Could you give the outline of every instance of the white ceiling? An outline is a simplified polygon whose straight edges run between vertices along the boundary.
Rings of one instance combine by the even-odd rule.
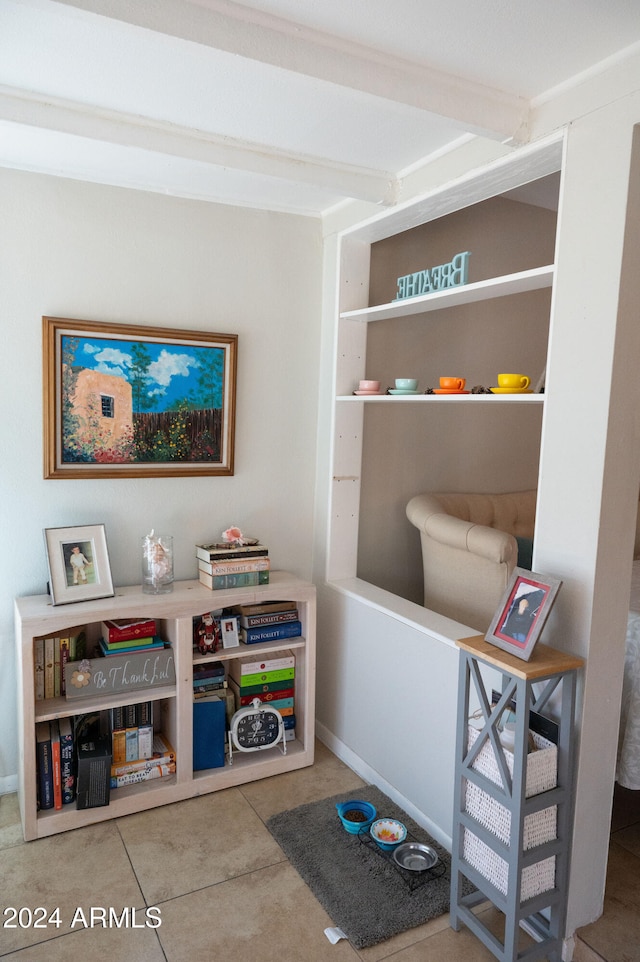
[[[640,0],[291,0],[19,0],[0,0],[0,165],[197,199],[317,215],[351,198],[389,205],[397,198],[402,174],[463,139],[478,133],[505,142],[518,139],[532,102],[640,45]]]

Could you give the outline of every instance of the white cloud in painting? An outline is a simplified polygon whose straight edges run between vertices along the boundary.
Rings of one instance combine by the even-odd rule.
[[[172,377],[177,376],[182,376],[189,377],[191,368],[197,368],[199,365],[195,357],[185,353],[179,354],[170,353],[163,349],[159,355],[157,360],[149,364],[148,373],[154,382],[166,386],[170,384]]]

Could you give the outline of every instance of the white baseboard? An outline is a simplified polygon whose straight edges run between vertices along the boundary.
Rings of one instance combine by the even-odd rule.
[[[447,835],[422,812],[400,793],[378,773],[353,752],[324,726],[316,720],[316,737],[334,754],[366,782],[374,785],[382,791],[405,811],[419,825],[426,831],[450,853],[452,846],[452,838]]]

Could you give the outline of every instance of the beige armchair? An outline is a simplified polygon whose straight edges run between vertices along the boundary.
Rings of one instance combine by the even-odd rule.
[[[426,493],[412,498],[406,509],[408,519],[420,530],[424,576],[424,606],[484,633],[488,628],[518,560],[518,538],[533,541],[537,492],[531,491],[498,494]]]

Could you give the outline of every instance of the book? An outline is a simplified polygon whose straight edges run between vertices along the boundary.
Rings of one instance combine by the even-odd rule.
[[[194,665],[193,672],[193,679],[200,678],[224,677],[225,673],[225,665],[221,662],[207,662],[202,664]]]
[[[150,643],[137,644],[131,647],[124,649],[115,649],[110,646],[101,638],[99,641],[100,652],[102,656],[107,657],[132,654],[140,652],[160,649],[165,647],[165,642],[161,639],[155,636]]]
[[[223,675],[219,677],[196,679],[194,677],[193,686],[194,691],[219,689],[221,690],[227,687],[227,682]]]
[[[138,742],[138,728],[125,728],[125,755],[126,761],[134,761],[139,759]]]
[[[156,638],[155,634],[149,636],[130,639],[123,641],[109,641],[103,637],[102,641],[107,648],[111,651],[125,653],[132,649],[144,647],[153,643]]]
[[[257,698],[262,703],[268,703],[279,709],[281,702],[287,701],[286,707],[292,706],[295,693],[295,689],[291,687],[277,691],[271,691],[259,693],[247,693],[245,689],[240,687],[237,683],[232,680],[230,686],[236,695],[236,702],[239,708],[251,704],[253,700]]]
[[[278,681],[274,681],[252,685],[247,685],[243,682],[241,686],[243,695],[260,697],[261,695],[285,690],[292,687],[292,678],[286,678]],[[232,683],[230,678],[229,684]]]
[[[49,699],[54,697],[54,664],[55,660],[54,649],[54,637],[47,637],[45,640],[45,673],[44,677],[45,685],[45,699]]]
[[[270,570],[270,559],[267,557],[257,558],[234,559],[209,562],[198,560],[198,569],[211,575],[222,575],[266,570]]]
[[[74,750],[74,743],[71,720],[67,715],[59,719],[60,746],[61,766],[61,778],[62,800],[63,805],[69,804],[75,800],[75,773]]]
[[[234,545],[225,545],[221,543],[211,543],[207,544],[196,544],[196,557],[201,560],[206,561],[253,557],[266,557],[268,554],[268,548],[261,544],[240,546]]]
[[[217,575],[210,575],[204,571],[199,571],[199,581],[206,587],[213,590],[228,589],[238,587],[253,587],[269,583],[269,570],[263,571],[253,571],[235,574]]]
[[[156,623],[154,619],[114,619],[101,622],[101,633],[105,641],[112,642],[125,641],[138,638],[144,638],[156,635]]]
[[[70,636],[63,636],[59,638],[60,654],[60,693],[63,697],[66,693],[65,666],[70,659]]]
[[[36,701],[40,701],[44,700],[45,694],[45,684],[44,680],[45,672],[45,657],[44,650],[45,646],[43,638],[38,638],[34,640],[34,696]]]
[[[137,784],[143,782],[170,775],[176,773],[176,762],[156,764],[151,764],[144,768],[126,773],[116,776],[110,775],[110,785],[111,789],[117,789],[132,784]]]
[[[72,631],[69,636],[69,661],[82,660],[86,655],[86,626],[82,626]]]
[[[241,642],[248,645],[266,641],[280,640],[300,636],[302,629],[301,621],[297,620],[285,623],[267,626],[240,629],[240,638]]]
[[[283,610],[270,613],[247,615],[240,615],[239,620],[241,628],[249,628],[266,626],[296,621],[299,617],[298,608],[287,610]]]
[[[53,788],[54,808],[58,810],[62,809],[62,787],[61,764],[61,753],[59,724],[57,719],[53,719],[49,724],[50,729],[51,749],[51,762],[53,778]]]
[[[138,727],[138,758],[147,760],[151,758],[153,753],[153,727],[146,725]]]
[[[297,610],[297,601],[291,601],[275,600],[258,603],[242,604],[234,605],[231,609],[233,613],[243,616],[267,614],[284,611]]]
[[[167,764],[176,762],[176,753],[172,746],[162,733],[153,733],[152,754],[148,759],[139,759],[129,762],[116,763],[115,758],[112,762],[110,772],[112,776],[118,776],[126,773],[143,769],[155,764]]]
[[[295,656],[292,651],[286,650],[273,655],[260,658],[256,658],[249,655],[232,660],[229,665],[228,672],[229,676],[238,680],[244,675],[252,675],[258,673],[269,672],[284,668],[291,668],[295,666]]]
[[[51,738],[49,722],[36,723],[36,753],[38,788],[39,806],[42,810],[54,808],[53,779],[51,744]]]
[[[122,728],[112,731],[112,764],[121,764],[125,762],[127,758],[126,745],[126,729]]]
[[[295,668],[291,667],[247,675],[240,676],[237,680],[241,688],[263,684],[277,681],[294,679],[295,673]]]
[[[57,637],[53,639],[54,649],[54,697],[60,697],[61,691],[61,659],[60,638]]]
[[[224,766],[225,750],[226,702],[216,695],[193,701],[193,770],[197,771]]]
[[[136,722],[139,727],[152,726],[153,724],[153,707],[154,703],[151,701],[144,701],[146,702],[141,702],[136,705]]]

